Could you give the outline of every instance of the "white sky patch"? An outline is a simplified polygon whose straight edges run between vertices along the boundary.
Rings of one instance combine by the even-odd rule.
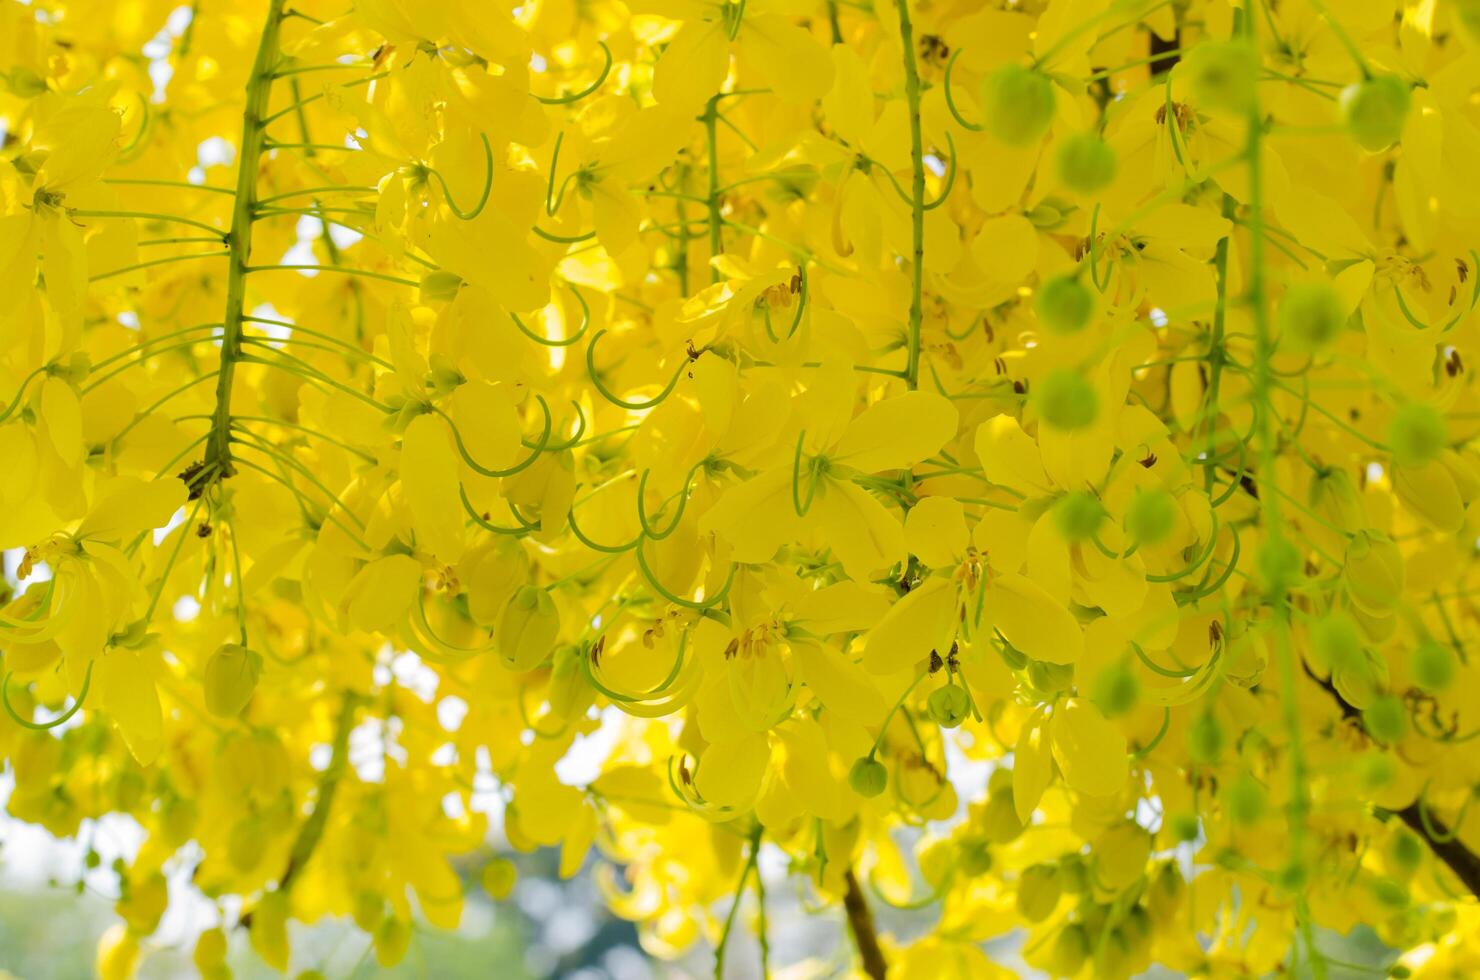
[[[212,166],[223,166],[231,162],[235,156],[235,147],[223,137],[211,137],[198,145],[197,156],[199,164],[202,168],[208,168]]]
[[[167,524],[153,531],[153,541],[156,546],[160,545],[170,533],[181,524],[185,520],[186,510],[182,507],[173,514]]]
[[[587,786],[599,777],[603,764],[618,741],[624,720],[619,709],[609,706],[602,711],[600,727],[588,735],[577,735],[570,749],[555,765],[554,770],[558,780],[568,786]]]
[[[1169,324],[1169,318],[1165,311],[1159,308],[1154,308],[1149,312],[1149,317],[1154,327],[1158,329],[1163,329]]]
[[[193,596],[180,596],[175,602],[172,608],[172,614],[177,621],[184,623],[192,622],[198,617],[201,610],[201,605]]]

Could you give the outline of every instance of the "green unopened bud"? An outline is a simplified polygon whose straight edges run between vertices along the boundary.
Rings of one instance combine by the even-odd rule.
[[[1424,858],[1425,849],[1417,835],[1406,829],[1399,828],[1389,843],[1388,854],[1393,863],[1404,872],[1411,873],[1417,870]]]
[[[1088,958],[1090,951],[1090,942],[1085,928],[1077,923],[1071,923],[1063,928],[1055,938],[1049,965],[1056,976],[1073,976],[1079,973]]]
[[[998,844],[1005,844],[1017,838],[1023,831],[1024,825],[1017,815],[1012,788],[1008,786],[992,790],[982,814],[981,830],[987,841]]]
[[[1028,922],[1035,923],[1043,921],[1053,913],[1061,896],[1061,885],[1056,866],[1048,864],[1032,865],[1024,871],[1019,879],[1016,903],[1017,910]]]
[[[1192,96],[1198,106],[1242,112],[1253,100],[1261,67],[1258,53],[1252,45],[1239,41],[1211,41],[1196,45],[1182,62]]]
[[[1108,719],[1125,714],[1134,708],[1140,698],[1140,683],[1131,668],[1126,663],[1117,663],[1105,669],[1095,678],[1090,695],[1091,700]]]
[[[1067,431],[1083,430],[1093,424],[1098,414],[1098,398],[1092,386],[1082,375],[1070,369],[1057,369],[1047,373],[1034,385],[1033,400],[1038,412],[1044,423],[1052,428]]]
[[[373,933],[384,918],[385,910],[385,900],[379,893],[369,889],[364,889],[356,893],[353,905],[352,918],[358,928],[367,933]]]
[[[1359,145],[1369,152],[1381,152],[1400,140],[1411,103],[1411,86],[1392,74],[1368,78],[1348,86],[1340,94],[1340,105],[1343,118],[1348,130]]]
[[[450,272],[440,270],[427,273],[421,278],[419,290],[419,298],[422,303],[447,302],[455,299],[463,283],[462,277]]]
[[[1457,671],[1457,661],[1452,648],[1430,641],[1425,641],[1416,648],[1411,659],[1410,669],[1415,683],[1424,690],[1430,693],[1435,693],[1447,689],[1453,681]]]
[[[1394,878],[1383,876],[1373,880],[1371,884],[1372,893],[1379,903],[1393,909],[1400,909],[1408,905],[1409,899],[1407,888]]]
[[[1115,153],[1105,141],[1095,133],[1077,133],[1066,138],[1059,144],[1055,157],[1058,178],[1069,188],[1083,194],[1092,194],[1103,189],[1112,183],[1117,173],[1118,165]]]
[[[1444,421],[1437,411],[1430,405],[1418,402],[1409,402],[1400,407],[1395,413],[1388,429],[1388,442],[1394,462],[1400,466],[1413,467],[1421,466],[1435,459],[1446,446],[1447,434]]]
[[[251,871],[261,860],[266,842],[266,835],[260,819],[255,816],[247,816],[235,822],[228,835],[226,853],[231,866],[242,873]]]
[[[383,967],[392,967],[403,959],[408,948],[411,936],[409,925],[394,917],[387,917],[381,923],[374,935],[373,942],[377,962]]]
[[[1264,815],[1266,802],[1265,791],[1261,784],[1248,772],[1242,772],[1224,788],[1224,803],[1230,820],[1235,824],[1244,825],[1254,824]]]
[[[969,876],[976,877],[989,873],[995,863],[988,841],[979,837],[968,837],[959,844],[958,862],[962,871]]]
[[[204,698],[207,709],[214,715],[225,718],[238,717],[252,697],[260,675],[261,657],[240,644],[226,643],[217,648],[207,660],[203,673]]]
[[[508,858],[496,857],[484,864],[480,877],[483,888],[488,895],[497,901],[502,901],[508,898],[517,880],[517,868]]]
[[[1169,825],[1173,838],[1180,843],[1189,843],[1196,840],[1200,832],[1199,818],[1195,814],[1181,813],[1173,816]]]
[[[1290,588],[1299,576],[1301,568],[1300,554],[1293,544],[1283,538],[1269,538],[1262,542],[1258,550],[1257,564],[1262,584],[1268,592],[1282,592]]]
[[[1224,752],[1225,738],[1222,726],[1212,712],[1208,711],[1201,714],[1194,720],[1188,731],[1188,755],[1194,762],[1205,765],[1215,764]]]
[[[1061,534],[1068,542],[1079,542],[1087,540],[1093,536],[1105,517],[1104,507],[1094,495],[1086,491],[1072,491],[1058,501],[1053,510],[1055,525]]]
[[[1390,744],[1399,740],[1406,734],[1408,726],[1407,712],[1401,700],[1391,695],[1382,695],[1363,711],[1362,716],[1364,725],[1369,734],[1378,741]]]
[[[1347,318],[1340,299],[1334,288],[1326,281],[1311,281],[1292,284],[1285,293],[1279,305],[1278,320],[1282,337],[1297,351],[1314,351],[1334,341],[1346,328]]]
[[[928,714],[934,722],[944,728],[954,728],[959,726],[970,713],[970,698],[965,689],[955,684],[949,684],[933,691],[927,700]]]
[[[27,67],[20,65],[16,65],[11,70],[8,77],[9,88],[18,97],[28,99],[44,93],[47,89],[45,80]]]
[[[877,797],[886,790],[888,782],[888,772],[883,764],[871,756],[864,756],[856,760],[850,769],[849,782],[853,790],[861,796],[868,798]]]
[[[1169,493],[1159,488],[1137,491],[1126,510],[1125,529],[1139,545],[1154,546],[1167,539],[1175,528],[1177,504]]]
[[[1310,638],[1312,658],[1318,666],[1324,667],[1327,671],[1350,670],[1360,667],[1364,660],[1364,645],[1358,625],[1348,613],[1337,611],[1319,619],[1310,628]]]
[[[1034,309],[1039,321],[1049,333],[1062,336],[1078,333],[1090,324],[1095,310],[1094,293],[1073,274],[1064,274],[1051,277],[1044,281],[1034,296]]]
[[[1023,147],[1035,144],[1045,136],[1053,122],[1055,111],[1055,94],[1052,80],[1044,73],[1010,62],[997,68],[982,81],[982,97],[987,131],[997,140],[1010,146]]]
[[[553,601],[546,590],[532,586],[524,586],[511,596],[496,627],[496,638],[499,654],[504,664],[512,670],[524,672],[539,666],[552,651],[559,633],[560,618]]]

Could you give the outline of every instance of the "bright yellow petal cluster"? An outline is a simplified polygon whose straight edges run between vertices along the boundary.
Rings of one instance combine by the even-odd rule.
[[[982,944],[1015,933],[1027,965],[1049,975],[1122,979],[1156,964],[1192,976],[1324,975],[1317,935],[1369,926],[1390,950],[1392,975],[1469,976],[1480,887],[1480,674],[1480,611],[1469,578],[1480,571],[1480,399],[1469,379],[1480,358],[1480,3],[1475,0],[262,0],[184,6],[163,0],[0,0],[0,544],[8,553],[0,614],[0,756],[14,780],[10,815],[87,843],[104,814],[132,815],[146,842],[115,865],[119,920],[97,951],[102,976],[132,976],[181,879],[218,910],[194,950],[201,975],[220,976],[233,930],[274,970],[316,969],[290,942],[289,922],[351,916],[386,967],[404,956],[417,921],[454,929],[474,874],[496,901],[518,886],[508,851],[556,848],[564,877],[595,861],[605,897],[657,958],[712,945],[722,972],[738,910],[780,884],[849,924],[851,970],[874,979],[1004,976]],[[896,936],[873,920],[881,903],[935,911]]]

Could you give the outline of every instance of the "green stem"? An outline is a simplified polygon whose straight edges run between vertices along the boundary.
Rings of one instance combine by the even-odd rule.
[[[1277,446],[1272,424],[1271,361],[1273,355],[1266,288],[1264,213],[1264,175],[1262,169],[1263,114],[1257,96],[1251,100],[1246,119],[1247,132],[1246,157],[1249,170],[1249,207],[1250,256],[1246,300],[1251,314],[1255,336],[1255,353],[1250,377],[1256,411],[1255,435],[1259,445],[1258,470],[1261,488],[1277,485]],[[1290,795],[1286,808],[1291,868],[1303,866],[1307,816],[1310,808],[1296,688],[1298,682],[1289,628],[1289,585],[1284,572],[1277,572],[1266,584],[1266,599],[1274,613],[1272,627],[1280,680],[1282,718],[1288,739]],[[1264,547],[1277,556],[1286,544],[1278,493],[1267,492],[1259,494],[1266,539]],[[1255,18],[1246,10],[1241,25],[1247,44],[1257,45]],[[1324,964],[1318,956],[1311,957],[1317,980],[1325,978]]]
[[[708,193],[706,199],[709,233],[711,282],[718,282],[720,277],[719,271],[714,265],[711,259],[723,253],[723,219],[721,215],[718,166],[717,131],[717,108],[719,96],[714,96],[709,102],[702,118],[706,131]]]
[[[224,322],[214,417],[205,452],[205,464],[217,473],[217,479],[229,478],[234,472],[231,455],[230,404],[236,365],[241,358],[246,281],[250,258],[257,177],[266,140],[265,113],[270,98],[285,0],[269,0],[267,14],[254,64],[247,85],[242,134],[238,154],[238,169],[231,228],[229,234],[231,262],[227,284]]]
[[[915,58],[913,31],[907,0],[896,0],[899,13],[901,41],[906,82],[906,96],[910,118],[912,175],[911,194],[912,240],[912,294],[909,315],[905,380],[908,388],[913,390],[918,387],[923,311],[923,281],[925,173],[920,102],[921,86]]]

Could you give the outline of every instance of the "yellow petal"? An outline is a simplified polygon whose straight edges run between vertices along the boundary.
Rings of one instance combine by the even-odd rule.
[[[875,674],[890,674],[907,669],[924,660],[932,650],[947,650],[955,634],[958,603],[955,586],[949,580],[937,577],[930,579],[900,599],[880,623],[869,633],[864,652],[864,668]]]
[[[704,800],[713,805],[740,808],[748,807],[758,794],[770,759],[768,737],[762,733],[754,733],[738,741],[711,745],[704,752],[699,761],[698,770],[694,777],[695,787]]]
[[[1092,796],[1111,796],[1122,789],[1129,773],[1127,749],[1124,735],[1102,715],[1098,709],[1085,699],[1072,697],[1055,710],[1049,726],[1054,758],[1070,788]]]
[[[1084,646],[1083,634],[1078,622],[1063,605],[1055,601],[1042,587],[1019,573],[1001,576],[990,583],[987,601],[987,618],[1012,645],[1032,659],[1063,664],[1072,664],[1082,655]]]
[[[98,685],[102,708],[118,730],[129,750],[140,765],[147,766],[155,760],[164,746],[162,711],[155,681],[137,654],[125,648],[112,648],[99,656],[96,662],[94,683]]]
[[[869,581],[874,574],[906,559],[907,551],[903,526],[876,498],[855,484],[830,480],[813,505],[812,513],[829,545],[849,576],[859,582]]]
[[[863,669],[834,648],[813,642],[793,644],[792,652],[797,661],[801,678],[828,710],[864,725],[877,725],[888,708],[882,696]]]
[[[1053,778],[1053,766],[1047,719],[1043,708],[1038,708],[1023,726],[1015,746],[1012,776],[1013,802],[1019,821],[1027,824]]]
[[[837,462],[867,473],[910,466],[936,453],[955,436],[959,416],[955,404],[935,392],[915,391],[873,404],[849,423],[830,458]]]
[[[954,565],[965,552],[969,541],[963,507],[959,501],[949,497],[929,497],[920,501],[906,516],[905,529],[909,550],[928,566],[942,568]]]
[[[464,549],[464,511],[459,492],[458,470],[459,462],[445,425],[433,415],[420,415],[409,424],[404,434],[400,464],[402,488],[416,526],[419,545],[447,564],[456,563]]]

